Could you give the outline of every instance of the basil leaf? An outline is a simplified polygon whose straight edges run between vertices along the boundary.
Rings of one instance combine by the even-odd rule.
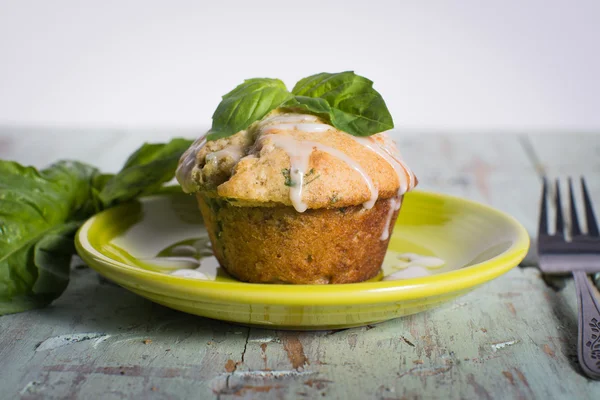
[[[157,190],[165,183],[173,179],[179,160],[184,151],[192,144],[191,140],[176,138],[165,144],[150,144],[146,143],[129,157],[121,171],[112,177],[106,176],[102,179],[97,179],[97,183],[101,188],[98,193],[101,203],[104,208],[133,199],[141,195],[151,193]]]
[[[299,81],[292,91],[296,98],[303,97],[315,98],[323,100],[330,106],[328,121],[337,128],[347,133],[357,136],[367,136],[394,128],[393,120],[381,95],[372,88],[373,82],[368,79],[358,75],[351,71],[337,73],[322,73],[310,76]],[[325,108],[322,102],[310,103],[305,100],[297,100],[309,112],[316,108],[315,113],[325,113]]]
[[[207,140],[214,140],[232,135],[240,131],[245,129],[253,123],[261,119],[271,111],[292,97],[285,85],[280,79],[261,78],[247,79],[240,85],[222,97],[222,100],[212,116],[213,122],[211,130],[207,136]]]
[[[64,161],[59,162],[41,171],[12,162],[0,160],[0,315],[28,310],[49,304],[63,292],[68,284],[71,258],[75,254],[74,235],[82,220],[105,208],[141,195],[159,190],[162,184],[172,179],[180,156],[192,144],[191,140],[175,139],[166,144],[145,144],[129,157],[121,171],[115,175],[99,173],[97,169],[83,163]]]
[[[46,306],[61,295],[68,285],[69,280],[71,259],[76,252],[74,244],[74,237],[81,222],[70,222],[52,229],[45,233],[39,240],[21,248],[8,259],[7,263],[13,279],[5,281],[0,287],[0,315],[15,313]]]
[[[332,110],[328,102],[321,98],[316,98],[304,96],[295,96],[282,104],[281,107],[293,112],[312,114],[318,116],[328,122],[331,122],[331,116]]]
[[[77,221],[88,216],[95,211],[92,193],[92,182],[99,172],[94,168],[82,163],[65,161],[57,163],[39,172],[34,168],[21,166],[16,162],[0,161],[0,253],[0,315],[29,309],[46,305],[61,294],[67,285],[70,259],[75,252],[72,238],[78,225]]]

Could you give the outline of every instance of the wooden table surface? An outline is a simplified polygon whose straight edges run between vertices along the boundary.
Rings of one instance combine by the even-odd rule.
[[[423,398],[458,399],[561,398],[600,399],[600,382],[590,381],[580,374],[576,354],[577,314],[574,288],[569,278],[544,282],[535,266],[535,257],[529,257],[523,265],[456,300],[426,312],[372,326],[338,331],[294,332],[249,328],[189,315],[154,304],[104,280],[88,268],[73,268],[71,283],[63,296],[47,308],[0,318],[0,399],[108,399],[137,398],[160,399],[207,398],[229,399],[260,398],[418,399]],[[423,189],[454,194],[489,204],[516,216],[534,235],[540,189],[540,176],[585,175],[600,212],[600,135],[461,134],[457,135],[404,133],[395,136],[406,161],[417,173]],[[84,160],[111,172],[117,170],[130,152],[144,140],[157,141],[176,136],[195,137],[197,132],[20,129],[0,128],[0,158],[41,166],[63,157]]]

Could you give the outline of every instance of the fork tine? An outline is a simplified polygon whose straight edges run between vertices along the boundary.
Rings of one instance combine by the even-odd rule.
[[[540,211],[538,232],[538,236],[544,235],[548,235],[547,199],[547,195],[548,187],[547,180],[544,176],[543,181],[542,194],[540,202]]]
[[[574,193],[571,176],[568,178],[569,192],[569,205],[571,225],[571,233],[572,237],[581,235],[581,231],[577,213],[576,205],[574,197]]]
[[[564,235],[564,223],[562,205],[560,190],[559,180],[557,179],[555,183],[555,194],[556,216],[556,227],[555,234],[562,236]]]
[[[599,236],[599,231],[592,204],[588,191],[587,186],[583,177],[581,177],[581,182],[584,200],[584,206],[585,210],[588,235],[593,236]]]

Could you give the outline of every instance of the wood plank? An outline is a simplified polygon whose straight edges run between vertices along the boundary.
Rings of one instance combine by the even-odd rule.
[[[49,308],[0,318],[0,356],[5,366],[12,366],[3,370],[0,389],[12,399],[20,394],[25,398],[102,398],[147,397],[162,398],[170,396],[192,398],[199,393],[212,394],[212,379],[225,371],[227,359],[236,358],[243,351],[248,328],[208,320],[177,312],[152,303],[102,279],[92,269],[73,269],[72,283],[66,293]],[[66,340],[60,340],[66,334]]]
[[[174,131],[164,130],[133,130],[126,133],[116,145],[112,146],[110,151],[106,151],[99,155],[94,161],[94,165],[98,166],[101,170],[109,172],[115,172],[119,170],[129,156],[145,142],[154,143],[164,143],[176,137],[181,137],[189,139],[195,139],[199,134],[193,131],[179,130]]]
[[[289,398],[327,396],[342,398],[419,398],[426,393],[428,398],[513,398],[554,397],[561,393],[578,398],[600,397],[600,385],[589,385],[576,369],[574,340],[576,326],[573,303],[564,302],[560,295],[543,284],[536,269],[517,269],[457,300],[430,311],[368,327],[336,331],[310,332],[288,332],[242,327],[191,316],[155,305],[105,281],[100,283],[94,271],[77,269],[68,292],[50,308],[0,318],[0,355],[5,365],[11,365],[0,381],[0,390],[13,396],[21,393],[24,398],[79,398],[100,396],[104,398],[138,397],[153,398],[211,397],[230,398]],[[55,347],[40,343],[57,336],[84,333],[97,338]],[[565,298],[575,300],[573,288],[569,283]]]
[[[412,135],[396,135],[397,143],[407,163],[415,172],[419,180],[419,189],[449,194],[490,205],[510,214],[518,220],[534,235],[537,224],[537,212],[540,189],[540,180],[531,160],[524,148],[520,136],[514,135],[483,136],[479,135]]]
[[[75,269],[73,280],[64,295],[49,308],[0,318],[0,360],[11,367],[0,372],[0,392],[11,398],[191,398],[318,398],[466,398],[600,398],[600,385],[581,376],[576,361],[576,305],[573,285],[568,279],[564,289],[558,292],[546,286],[535,268],[518,268],[454,301],[424,313],[367,327],[339,331],[289,332],[244,327],[182,314],[154,304],[102,280],[90,269]],[[557,161],[541,144],[539,154],[535,137],[529,145],[517,136],[484,137],[475,135],[454,136],[405,134],[398,138],[404,157],[421,179],[421,188],[462,196],[498,207],[518,218],[533,235],[535,231],[540,180],[535,167],[536,156],[551,170],[564,171],[564,165],[600,179],[593,167],[588,171],[584,156]],[[122,161],[143,139],[169,138],[167,132],[124,134],[111,154],[97,152],[96,162],[108,168]],[[88,333],[91,338],[56,348],[56,336]],[[563,138],[554,138],[563,146],[578,145]],[[22,145],[13,137],[7,141],[13,149]],[[567,151],[573,157],[583,153]],[[84,140],[73,135],[72,141]]]
[[[0,159],[6,159],[16,161],[25,165],[32,165],[38,168],[44,167],[59,159],[71,159],[86,162],[99,168],[104,172],[115,172],[121,168],[127,157],[145,142],[165,142],[175,137],[194,138],[199,135],[196,131],[142,130],[112,130],[82,129],[4,128],[0,127]]]
[[[563,176],[585,174],[589,174],[593,176],[600,174],[600,135],[594,134],[585,134],[539,135],[527,135],[527,141],[535,159],[537,159],[540,172],[550,176]]]
[[[302,375],[293,377],[282,387],[273,379],[246,379],[240,374],[239,381],[262,390],[270,385],[269,398],[302,396],[310,398],[336,396],[340,398],[534,398],[554,398],[561,393],[576,398],[593,398],[600,394],[600,386],[586,385],[587,380],[575,373],[573,360],[576,354],[571,338],[576,328],[574,317],[566,305],[559,301],[555,292],[545,286],[535,269],[517,269],[470,294],[438,309],[373,326],[334,332],[309,333],[277,332],[272,338],[267,331],[253,329],[245,354],[245,363],[250,370],[289,370],[303,360]],[[551,376],[561,376],[560,380],[552,381]]]
[[[70,159],[88,162],[94,166],[100,155],[110,151],[113,147],[117,147],[119,142],[126,136],[127,132],[98,130],[75,130],[32,128],[1,128],[0,133],[0,159],[6,159],[16,161],[22,164],[42,168],[60,159]]]

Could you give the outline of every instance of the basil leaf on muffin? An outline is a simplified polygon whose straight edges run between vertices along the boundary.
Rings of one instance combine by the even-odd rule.
[[[281,105],[281,108],[291,112],[315,115],[321,118],[331,124],[332,124],[331,117],[332,113],[332,109],[328,102],[324,99],[320,98],[296,95]]]
[[[394,128],[392,117],[382,97],[373,87],[373,82],[367,78],[357,75],[352,70],[339,73],[322,73],[310,76],[299,81],[291,92],[298,97],[302,96],[324,100],[329,106],[329,120],[333,126],[340,130],[355,136],[368,136]],[[306,106],[305,111],[312,112],[321,109],[318,116],[327,109],[323,102],[309,102],[302,100]]]
[[[364,77],[356,75],[352,70],[338,73],[319,73],[300,80],[290,93],[280,79],[259,78],[249,79],[224,96],[213,115],[213,122],[211,130],[207,136],[209,141],[231,136],[247,128],[255,122],[260,120],[273,110],[279,108],[318,116],[336,128],[355,136],[368,136],[394,128],[392,117],[382,97],[373,87],[373,82]]]
[[[253,123],[261,119],[270,112],[292,97],[292,95],[281,80],[277,79],[263,78],[255,78],[246,80],[240,85],[222,97],[222,100],[215,111],[212,117],[213,121],[211,131],[206,138],[209,140],[215,140],[221,138],[230,136],[240,131],[245,129]]]

